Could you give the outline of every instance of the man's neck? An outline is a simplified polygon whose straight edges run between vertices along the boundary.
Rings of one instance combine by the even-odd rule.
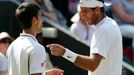
[[[36,33],[33,31],[29,29],[24,29],[23,32],[25,34],[30,34],[34,36],[35,37],[36,37]]]
[[[96,24],[94,25],[96,25],[107,16],[103,14],[101,15],[100,15],[96,21]]]

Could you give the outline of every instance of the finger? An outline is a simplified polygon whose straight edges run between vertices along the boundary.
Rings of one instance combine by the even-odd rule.
[[[63,75],[63,73],[60,73],[60,75]]]
[[[62,70],[59,71],[62,73],[64,73],[64,71]]]
[[[60,73],[64,73],[65,72],[61,69],[58,69]]]
[[[47,48],[49,48],[53,45],[51,44],[46,45]]]
[[[49,44],[45,46],[48,48],[53,47],[57,45],[55,44]]]

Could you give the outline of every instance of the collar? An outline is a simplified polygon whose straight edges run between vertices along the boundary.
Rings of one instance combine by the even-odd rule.
[[[33,38],[36,42],[37,40],[33,35],[25,33],[21,33],[20,36],[27,36]]]
[[[109,18],[107,16],[101,20],[96,26],[97,27],[98,27],[104,22],[106,18]]]

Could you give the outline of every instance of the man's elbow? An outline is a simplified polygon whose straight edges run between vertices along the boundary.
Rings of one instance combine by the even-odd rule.
[[[93,72],[98,68],[96,67],[92,67],[88,69],[89,71]]]

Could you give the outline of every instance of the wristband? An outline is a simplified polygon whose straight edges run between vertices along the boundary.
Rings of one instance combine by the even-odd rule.
[[[67,49],[66,50],[63,56],[62,57],[72,62],[75,62],[76,59],[78,54],[75,53]]]

